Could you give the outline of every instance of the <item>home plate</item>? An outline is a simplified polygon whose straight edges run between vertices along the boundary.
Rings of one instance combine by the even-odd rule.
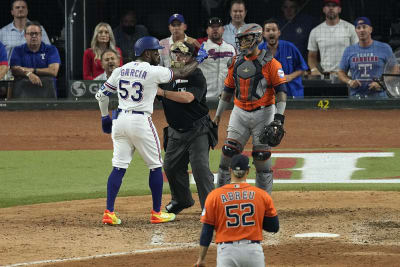
[[[295,237],[303,238],[304,237],[338,237],[339,235],[339,234],[323,233],[316,232],[314,233],[308,233],[296,234]]]

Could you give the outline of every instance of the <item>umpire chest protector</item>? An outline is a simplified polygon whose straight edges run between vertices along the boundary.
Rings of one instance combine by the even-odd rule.
[[[249,60],[245,60],[243,55],[239,55],[234,65],[234,69],[233,76],[235,83],[235,87],[241,89],[236,91],[236,98],[241,99],[246,96],[248,101],[255,101],[261,98],[265,93],[268,87],[270,87],[267,81],[262,72],[263,66],[272,60],[273,56],[272,56],[271,52],[263,49],[257,58],[251,61]],[[245,80],[245,83],[248,90],[247,96],[241,95],[242,90],[246,88],[240,88],[240,80]]]

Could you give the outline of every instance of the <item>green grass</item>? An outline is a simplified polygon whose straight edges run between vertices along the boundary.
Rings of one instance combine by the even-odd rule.
[[[106,187],[108,176],[111,170],[112,150],[75,150],[73,151],[0,151],[0,208],[20,205],[81,199],[106,198]],[[134,159],[127,171],[119,196],[143,195],[150,194],[148,183],[148,169],[139,155],[135,153]],[[400,154],[399,150],[391,150],[396,152],[396,158],[364,158],[359,161],[357,167],[366,168],[369,177],[365,177],[365,171],[355,172],[353,179],[385,177],[397,177],[400,173],[399,160]],[[274,184],[274,191],[289,190],[303,191],[326,190],[375,190],[400,191],[400,184]],[[221,150],[217,150],[210,153],[210,169],[217,173]],[[295,171],[291,179],[300,179],[300,171]],[[165,183],[164,192],[169,194],[169,186]],[[248,178],[255,178],[254,167]],[[300,167],[304,163],[300,159],[295,167]],[[196,190],[195,185],[191,185],[192,191]]]
[[[354,184],[344,183],[323,183],[301,184],[281,184],[275,183],[273,187],[273,191],[305,191],[303,192],[310,191],[400,191],[400,183],[387,183],[383,184],[377,183]]]
[[[400,178],[400,166],[399,162],[400,154],[400,149],[394,149],[393,152],[395,152],[395,157],[370,158],[366,157],[367,158],[362,158],[358,160],[357,165],[358,168],[363,168],[366,170],[355,171],[353,174],[352,179],[360,179],[391,178],[396,177]]]

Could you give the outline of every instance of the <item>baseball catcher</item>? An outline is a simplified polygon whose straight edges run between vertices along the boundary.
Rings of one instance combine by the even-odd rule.
[[[259,137],[259,141],[263,144],[267,144],[272,147],[275,147],[279,145],[284,136],[285,132],[283,125],[285,116],[281,114],[277,113],[274,116],[274,120],[269,124],[264,126],[264,128],[261,133]]]
[[[222,147],[222,151],[218,174],[218,188],[230,182],[231,176],[229,169],[232,157],[242,152],[250,137],[252,137],[252,156],[256,171],[256,186],[263,189],[271,195],[273,184],[273,176],[271,154],[271,147],[279,144],[284,132],[282,127],[287,96],[286,80],[281,63],[274,58],[270,50],[258,49],[262,39],[262,27],[254,22],[242,26],[238,31],[236,39],[240,48],[240,54],[233,57],[229,63],[228,72],[215,116],[214,121],[218,126],[221,116],[228,106],[233,97],[234,105],[230,117],[227,137]]]

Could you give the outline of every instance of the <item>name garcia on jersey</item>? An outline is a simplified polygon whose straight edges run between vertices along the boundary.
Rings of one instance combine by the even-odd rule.
[[[230,201],[241,200],[254,200],[255,194],[255,192],[253,191],[242,190],[242,191],[227,192],[226,194],[221,194],[220,196],[222,203],[225,203]]]
[[[122,77],[126,76],[130,76],[135,78],[146,79],[147,73],[146,71],[140,70],[131,69],[127,68],[128,69],[122,69],[121,67],[120,74]]]

